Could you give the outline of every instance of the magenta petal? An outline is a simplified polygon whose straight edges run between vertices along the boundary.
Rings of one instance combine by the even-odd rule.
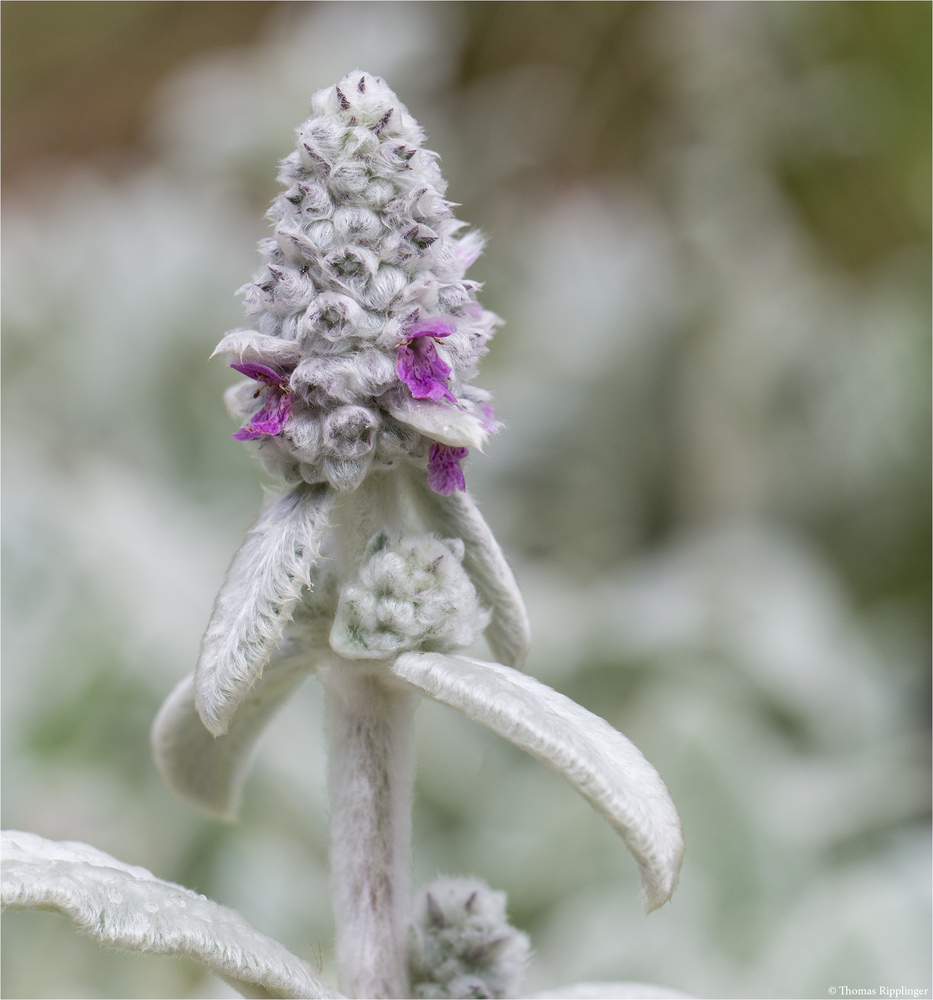
[[[282,386],[288,382],[288,376],[284,373],[259,363],[249,362],[243,362],[239,364],[231,364],[230,367],[251,379],[273,385]]]
[[[489,434],[495,434],[503,427],[502,423],[495,418],[493,406],[490,402],[485,402],[479,405],[482,415],[480,419],[483,429]]]
[[[467,457],[469,449],[462,447],[451,447],[435,442],[429,448],[427,483],[434,492],[447,497],[457,491],[466,491],[465,478],[459,464],[461,460]]]
[[[279,389],[277,385],[271,385],[266,391],[266,399],[264,405],[252,418],[249,425],[232,434],[235,440],[251,440],[263,435],[276,435],[281,433],[292,410],[293,404],[292,397]]]
[[[433,338],[444,338],[455,332],[455,326],[451,323],[436,318],[419,322],[408,328],[405,332],[406,339],[410,341],[427,336]]]
[[[252,429],[259,431],[260,433],[274,435],[281,432],[292,408],[292,401],[290,396],[282,394],[270,389],[264,406],[253,418],[251,424]]]
[[[452,402],[457,401],[446,385],[446,380],[452,370],[438,355],[432,339],[424,339],[400,346],[396,369],[398,376],[409,388],[415,399],[429,399],[435,401],[445,398]]]

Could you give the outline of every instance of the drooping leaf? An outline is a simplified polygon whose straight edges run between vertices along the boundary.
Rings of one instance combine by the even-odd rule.
[[[2,904],[4,908],[45,910],[60,913],[101,943],[127,950],[196,959],[246,996],[285,998],[337,998],[341,996],[316,978],[310,965],[288,951],[283,945],[257,930],[236,912],[178,885],[160,880],[144,868],[128,865],[88,845],[76,842],[54,842],[30,833],[6,830],[2,835]]]
[[[458,492],[445,497],[423,488],[418,493],[425,506],[431,528],[441,536],[462,538],[465,546],[463,565],[481,595],[491,607],[493,616],[485,634],[495,655],[505,664],[518,668],[523,666],[530,643],[530,628],[526,608],[513,573],[491,530],[471,497],[466,493]]]
[[[194,675],[190,675],[178,684],[163,704],[153,724],[151,738],[155,763],[166,784],[184,801],[217,819],[232,820],[236,817],[242,790],[252,761],[256,743],[269,721],[308,673],[310,666],[307,657],[272,657],[247,698],[241,704],[224,735],[214,736],[205,726],[195,706]]]
[[[311,569],[317,561],[334,495],[329,486],[301,484],[273,499],[259,516],[233,560],[215,603],[210,623],[203,638],[194,682],[197,708],[206,727],[217,736],[225,733],[236,710],[250,691],[283,633],[304,588],[311,585]]]
[[[681,822],[663,780],[634,745],[608,723],[542,683],[511,668],[466,657],[431,653],[406,653],[389,666],[393,673],[434,699],[456,709],[524,749],[568,780],[616,828],[635,859],[641,875],[643,900],[649,913],[670,898],[678,879],[684,849]]]

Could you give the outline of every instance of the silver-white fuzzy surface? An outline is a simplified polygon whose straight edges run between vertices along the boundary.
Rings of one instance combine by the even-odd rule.
[[[464,555],[464,543],[459,539],[438,539],[430,534],[388,536],[383,530],[369,543],[368,556],[355,579],[347,582],[342,588],[329,643],[337,653],[350,659],[382,659],[415,649],[443,652],[469,647],[489,623],[491,613],[479,603],[476,590],[461,565]]]
[[[489,432],[488,395],[469,386],[499,319],[476,302],[477,285],[464,275],[483,247],[478,234],[457,235],[464,225],[453,216],[435,154],[422,148],[423,132],[383,80],[357,70],[312,97],[310,117],[298,128],[296,148],[282,163],[278,178],[284,189],[267,212],[274,234],[259,244],[265,267],[242,289],[249,326],[229,332],[215,350],[241,363],[261,364],[281,372],[293,405],[285,428],[278,434],[262,434],[249,443],[269,471],[287,482],[325,482],[340,490],[354,490],[371,469],[413,461],[422,469],[432,440],[456,447],[482,447]],[[435,350],[451,371],[447,383],[455,402],[416,398],[397,373],[398,350],[414,324],[441,321],[449,331]],[[252,380],[234,387],[227,397],[229,411],[247,427],[265,402]]]
[[[317,979],[310,965],[289,952],[282,944],[256,930],[239,914],[183,887],[159,879],[143,868],[126,864],[84,843],[51,841],[30,833],[6,830],[2,835],[2,902],[4,908],[46,910],[61,913],[101,943],[118,948],[195,959],[247,997],[303,998],[330,998],[341,997]]]
[[[301,486],[272,499],[256,521],[232,563],[215,603],[210,623],[203,638],[195,678],[195,693],[198,710],[206,727],[217,736],[225,732],[236,709],[249,692],[280,639],[304,588],[311,586],[310,571],[318,558],[334,493],[326,486]]]
[[[474,878],[439,878],[419,892],[414,902],[412,923],[409,938],[409,964],[413,995],[420,998],[499,998],[517,995],[529,956],[530,944],[528,937],[507,922],[505,893],[492,890],[485,882]]]
[[[527,751],[561,775],[613,824],[635,859],[641,875],[643,901],[649,913],[670,899],[678,879],[684,847],[681,823],[667,789],[657,772],[629,740],[602,719],[533,678],[506,667],[465,657],[426,653],[406,653],[391,664],[393,674],[439,702],[451,706]]]

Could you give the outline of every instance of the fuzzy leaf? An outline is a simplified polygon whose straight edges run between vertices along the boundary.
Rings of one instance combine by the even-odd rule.
[[[312,668],[306,656],[290,658],[273,656],[245,701],[240,706],[224,735],[215,737],[205,726],[195,706],[193,673],[179,683],[163,704],[152,726],[151,739],[156,766],[166,783],[182,800],[217,819],[235,820],[242,791],[253,757],[256,743],[269,721]]]
[[[146,869],[125,864],[83,843],[50,841],[30,833],[7,831],[3,833],[2,903],[4,908],[45,910],[60,913],[103,944],[129,950],[196,959],[246,996],[286,998],[335,998],[341,996],[316,978],[310,965],[288,951],[283,945],[258,931],[239,914],[185,888],[156,878]]]
[[[398,402],[386,403],[386,408],[393,418],[435,441],[454,447],[474,447],[481,450],[488,436],[479,417],[467,411],[448,404],[436,402],[429,399],[404,399]]]
[[[684,848],[680,820],[663,780],[634,745],[604,720],[538,681],[510,668],[465,657],[430,653],[410,653],[400,656],[388,669],[422,692],[480,722],[551,767],[569,781],[617,830],[633,855],[640,869],[643,900],[649,913],[669,899],[677,883]]]
[[[302,484],[273,499],[260,515],[234,559],[214,606],[212,617],[202,641],[201,652],[195,675],[195,698],[198,711],[207,728],[217,736],[225,733],[235,712],[260,675],[265,664],[280,639],[305,586],[310,586],[310,571],[319,558],[319,549],[335,494],[328,486]]]
[[[226,354],[242,359],[249,359],[267,364],[273,364],[287,369],[295,366],[301,358],[300,348],[297,343],[247,329],[237,329],[226,333],[211,355]]]
[[[458,492],[446,497],[424,488],[419,479],[415,481],[420,485],[419,496],[426,506],[431,528],[443,537],[456,537],[463,540],[465,547],[463,565],[480,594],[492,608],[493,617],[485,632],[491,648],[502,663],[521,669],[526,658],[530,642],[530,628],[526,608],[513,573],[491,530],[470,495]]]

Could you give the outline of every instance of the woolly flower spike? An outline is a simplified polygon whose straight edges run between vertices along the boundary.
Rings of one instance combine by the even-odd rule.
[[[474,879],[443,878],[437,880],[419,893],[414,906],[414,915],[409,936],[409,968],[414,996],[421,998],[497,998],[517,995],[528,958],[530,945],[527,936],[507,923],[505,894],[491,890],[484,882]]]
[[[232,367],[266,387],[258,392],[254,383],[240,383],[227,396],[228,408],[243,425],[234,437],[251,443],[269,472],[289,482],[327,483],[339,490],[354,490],[368,473],[413,463],[423,468],[433,445],[461,449],[481,446],[495,429],[488,394],[470,385],[498,319],[475,301],[478,285],[463,276],[482,248],[476,234],[457,235],[463,224],[453,217],[435,155],[423,149],[421,130],[383,80],[358,71],[312,97],[310,118],[298,129],[296,150],[282,162],[279,178],[285,189],[268,210],[275,234],[259,244],[265,267],[243,290],[249,327],[228,333],[216,351],[235,356]],[[436,460],[430,460],[430,485],[445,495],[465,486],[456,461],[439,472]]]
[[[459,237],[433,157],[420,148],[421,132],[382,81],[358,72],[315,96],[296,151],[284,161],[280,178],[287,188],[271,208],[276,238],[263,243],[266,271],[245,293],[251,328],[228,332],[218,347],[249,380],[227,392],[227,406],[244,423],[239,434],[287,484],[266,505],[234,558],[214,606],[195,673],[177,685],[157,717],[152,734],[157,767],[180,796],[219,817],[232,817],[259,734],[307,673],[315,673],[325,690],[336,960],[342,992],[359,997],[411,997],[405,963],[411,816],[410,726],[417,697],[432,698],[484,725],[557,771],[613,825],[637,861],[647,908],[664,904],[676,885],[683,849],[680,821],[660,776],[623,734],[552,689],[520,673],[530,644],[527,612],[507,560],[466,489],[460,462],[498,428],[488,394],[469,385],[496,321],[475,302],[476,286],[462,276],[481,248],[477,237]],[[424,896],[431,930],[420,931],[419,988],[424,996],[500,996],[523,961],[522,935],[505,935],[504,908],[497,895],[456,884]],[[482,631],[498,664],[461,656]]]

